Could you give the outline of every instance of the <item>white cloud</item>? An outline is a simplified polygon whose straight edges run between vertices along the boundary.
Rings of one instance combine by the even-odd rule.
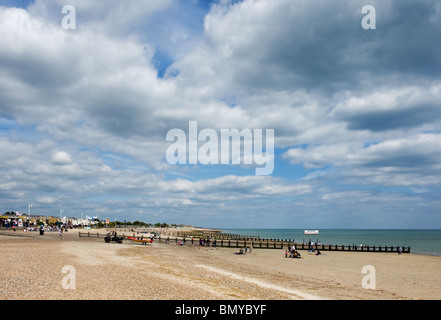
[[[55,152],[52,156],[52,163],[56,165],[68,165],[72,163],[71,157],[70,156],[67,152],[61,151],[57,151],[59,152]]]
[[[51,196],[41,196],[43,197],[39,197],[36,199],[38,203],[46,204],[50,204],[54,203],[57,199]]]

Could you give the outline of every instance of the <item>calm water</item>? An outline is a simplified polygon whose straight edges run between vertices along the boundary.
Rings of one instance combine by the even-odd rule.
[[[381,229],[370,230],[366,229],[320,229],[318,235],[303,235],[304,229],[222,229],[226,233],[254,236],[260,236],[260,238],[293,239],[298,243],[302,243],[304,238],[306,243],[310,239],[315,242],[319,241],[323,244],[351,245],[354,244],[358,245],[362,244],[380,246],[410,246],[411,253],[441,256],[441,230],[413,230]]]

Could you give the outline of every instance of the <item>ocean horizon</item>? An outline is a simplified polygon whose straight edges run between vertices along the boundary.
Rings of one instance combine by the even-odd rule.
[[[225,233],[239,234],[246,236],[258,236],[263,239],[269,238],[280,239],[288,239],[293,240],[297,243],[307,242],[310,240],[324,244],[341,245],[353,245],[398,246],[410,247],[410,253],[417,254],[441,256],[441,229],[277,229],[273,228],[269,229],[261,228],[218,228]],[[304,230],[318,230],[318,235],[304,235]]]

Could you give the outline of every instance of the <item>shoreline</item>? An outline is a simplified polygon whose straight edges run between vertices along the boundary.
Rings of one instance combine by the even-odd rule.
[[[103,238],[78,238],[78,230],[69,230],[60,241],[56,232],[49,232],[41,236],[36,232],[15,234],[1,230],[0,235],[0,249],[2,253],[2,272],[0,276],[0,299],[5,300],[85,299],[90,300],[112,299],[125,300],[300,300],[308,299],[347,300],[428,300],[441,298],[441,257],[410,254],[329,251],[318,256],[301,249],[302,259],[285,258],[283,249],[253,249],[251,253],[236,255],[237,248],[217,248],[159,243],[155,241],[150,245],[142,245],[125,241],[121,244],[104,242]],[[61,282],[66,275],[61,272],[64,266],[73,266],[76,272],[76,290],[62,289]],[[362,285],[363,278],[370,274],[361,273],[364,266],[375,267],[376,289],[365,289]]]
[[[152,227],[143,227],[141,228],[116,228],[116,230],[120,235],[122,231],[122,233],[126,235],[130,233],[141,234],[145,233],[145,231],[139,232],[135,232],[130,230],[137,230],[141,229],[163,234],[175,237],[177,232],[189,231],[202,232],[208,234],[218,233],[222,233],[225,231],[223,229],[219,229],[198,227],[188,227],[178,228],[170,227],[166,228]],[[104,234],[110,232],[114,230],[114,228],[99,228],[93,229],[75,228],[70,230],[70,232],[87,232]],[[402,254],[408,254],[422,256],[426,256],[441,257],[441,253],[437,252],[432,252],[414,251],[411,246],[411,251]],[[19,234],[19,233],[26,234],[22,229],[17,229],[16,233]],[[328,230],[359,230],[357,229],[325,229]],[[391,229],[359,229],[362,230],[393,230]],[[2,228],[0,231],[0,236],[2,231],[9,232],[13,230],[9,230]],[[404,231],[407,229],[392,229],[395,230],[400,230]],[[441,229],[431,229],[430,230],[438,231]],[[30,233],[38,233],[38,231],[33,231]],[[323,251],[329,251],[326,249],[320,249]],[[267,239],[262,238],[262,242]],[[355,251],[358,252],[367,252],[365,251]],[[227,230],[233,230],[231,229],[224,229]],[[414,230],[420,230],[418,229],[411,229]],[[273,230],[279,230],[278,228]],[[286,230],[292,230],[291,228]],[[243,229],[238,229],[239,230],[245,230]],[[254,230],[259,230],[257,229],[251,229]],[[269,230],[267,229],[261,229],[264,230]],[[55,233],[55,231],[51,231]]]

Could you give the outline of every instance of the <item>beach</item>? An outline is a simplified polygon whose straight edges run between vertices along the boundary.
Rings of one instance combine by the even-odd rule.
[[[36,232],[1,230],[0,235],[1,268],[0,279],[0,300],[113,300],[258,300],[298,300],[308,299],[321,300],[429,300],[441,298],[441,257],[410,254],[324,251],[319,255],[300,249],[301,259],[285,258],[285,249],[255,249],[242,255],[234,254],[239,249],[204,247],[188,244],[181,246],[174,243],[159,243],[156,239],[152,244],[143,245],[125,240],[120,244],[115,242],[105,243],[103,238],[79,237],[78,230],[70,230],[64,234],[64,239],[60,240],[57,232],[45,232],[44,236]],[[370,288],[366,288],[366,277],[369,277]],[[365,266],[370,266],[367,272],[363,273]]]

